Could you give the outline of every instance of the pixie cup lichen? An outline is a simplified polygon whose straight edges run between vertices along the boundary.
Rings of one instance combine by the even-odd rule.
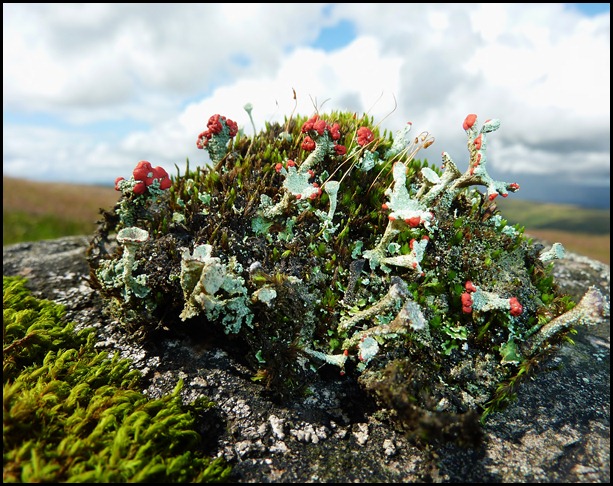
[[[262,131],[247,138],[230,118],[214,114],[197,140],[198,147],[208,151],[212,163],[177,171],[169,186],[164,178],[145,199],[129,191],[128,182],[115,209],[106,212],[88,252],[93,284],[107,304],[107,311],[145,339],[156,339],[160,329],[191,333],[229,351],[251,368],[263,391],[282,399],[306,392],[323,370],[337,370],[339,380],[348,380],[418,438],[432,440],[439,437],[471,444],[479,434],[478,420],[505,403],[529,365],[551,352],[574,331],[573,327],[597,319],[597,314],[572,309],[576,303],[559,292],[552,275],[553,260],[564,256],[560,244],[547,251],[524,236],[522,226],[510,226],[495,206],[495,198],[519,191],[519,184],[494,180],[487,172],[487,138],[500,128],[500,120],[488,120],[479,128],[476,114],[468,115],[461,125],[467,136],[468,157],[464,171],[443,151],[441,167],[414,158],[435,142],[427,131],[412,138],[410,122],[394,134],[382,131],[369,116],[345,112],[286,118],[284,124],[268,123]],[[116,250],[108,243],[110,233],[126,231],[150,235],[135,252],[122,240]],[[125,282],[134,280],[148,289],[136,291]],[[603,300],[595,289],[589,296],[592,303]],[[246,104],[250,121],[255,108]]]

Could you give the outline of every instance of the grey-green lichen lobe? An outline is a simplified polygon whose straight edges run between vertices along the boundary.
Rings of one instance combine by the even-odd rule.
[[[253,317],[247,301],[247,290],[244,285],[244,279],[238,275],[242,270],[235,258],[231,258],[228,264],[222,264],[219,258],[212,256],[212,245],[205,244],[195,247],[192,254],[186,249],[182,250],[181,270],[180,279],[185,301],[185,305],[179,317],[184,321],[197,316],[203,311],[208,320],[217,320],[220,316],[226,333],[238,333],[243,324],[250,325]]]

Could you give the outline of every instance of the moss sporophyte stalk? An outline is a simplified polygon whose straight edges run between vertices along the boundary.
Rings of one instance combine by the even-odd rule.
[[[464,171],[443,151],[441,167],[414,157],[435,142],[427,131],[412,137],[410,122],[394,134],[381,130],[370,117],[342,111],[322,115],[288,117],[283,124],[267,123],[262,131],[248,138],[229,117],[214,115],[196,141],[198,148],[208,151],[211,162],[177,172],[173,177],[141,160],[130,179],[117,179],[116,188],[122,193],[116,206],[104,214],[88,250],[92,286],[102,294],[108,312],[143,339],[156,339],[160,332],[188,332],[223,347],[250,366],[264,390],[281,398],[303,393],[322,371],[337,369],[337,380],[351,380],[409,431],[431,440],[437,435],[469,442],[478,436],[478,422],[512,398],[520,377],[572,335],[575,325],[591,323],[602,306],[602,295],[593,288],[579,304],[559,292],[552,274],[553,260],[565,256],[560,244],[547,251],[524,235],[522,226],[508,224],[496,207],[495,198],[519,191],[519,184],[494,180],[487,171],[487,140],[500,126],[499,120],[488,120],[480,126],[474,113],[458,124],[467,134],[468,160]],[[253,106],[245,106],[251,119]]]

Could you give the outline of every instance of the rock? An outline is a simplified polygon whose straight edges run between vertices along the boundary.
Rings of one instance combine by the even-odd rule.
[[[67,309],[67,318],[82,327],[95,327],[98,333],[98,346],[131,359],[143,373],[148,384],[144,392],[154,397],[171,392],[180,378],[184,380],[184,398],[187,403],[204,394],[216,402],[216,420],[203,423],[199,432],[205,437],[209,455],[226,457],[233,465],[233,481],[241,482],[610,482],[610,269],[608,265],[571,253],[555,263],[555,276],[562,290],[578,301],[591,285],[600,290],[606,299],[605,317],[598,325],[578,329],[574,345],[565,345],[542,366],[538,373],[521,385],[515,402],[503,411],[490,415],[484,425],[485,439],[477,450],[450,445],[423,447],[412,442],[387,421],[384,413],[365,400],[356,385],[335,377],[313,384],[310,395],[304,399],[280,404],[268,399],[261,385],[251,380],[252,372],[223,351],[194,342],[185,337],[170,337],[155,343],[139,344],[116,322],[110,321],[103,315],[100,297],[89,288],[87,281],[89,270],[85,257],[88,237],[70,237],[62,239],[12,245],[3,248],[3,275],[24,275],[35,296],[63,304]]]

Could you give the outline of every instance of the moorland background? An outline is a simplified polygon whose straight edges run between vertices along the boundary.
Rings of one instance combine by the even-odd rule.
[[[100,208],[111,209],[121,195],[113,187],[39,182],[3,176],[3,245],[75,235],[88,235],[93,233],[100,215]],[[576,206],[544,203],[509,198],[498,201],[501,214],[509,223],[522,225],[527,235],[548,243],[561,242],[567,250],[610,264],[610,209],[589,209]]]

